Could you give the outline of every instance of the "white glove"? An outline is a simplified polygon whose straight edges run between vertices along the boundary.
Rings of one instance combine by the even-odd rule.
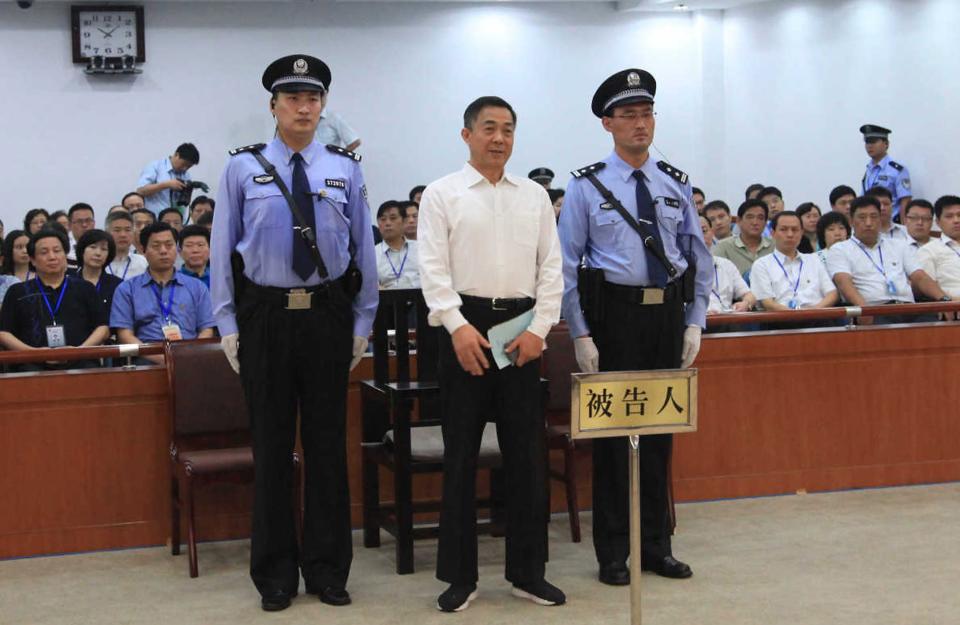
[[[240,365],[238,357],[239,336],[236,332],[222,337],[221,340],[221,347],[232,369],[239,375],[240,370]]]
[[[693,325],[687,327],[684,332],[682,353],[681,360],[681,368],[688,368],[692,365],[697,356],[700,349],[701,341],[701,327]]]
[[[586,373],[596,373],[599,369],[599,353],[595,344],[590,336],[585,336],[574,339],[575,357],[581,372]]]
[[[353,357],[350,364],[350,369],[351,371],[358,365],[367,349],[368,345],[368,341],[367,337],[353,336],[353,349],[352,353]]]

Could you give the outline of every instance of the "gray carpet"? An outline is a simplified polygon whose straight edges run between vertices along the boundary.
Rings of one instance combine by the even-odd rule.
[[[940,485],[690,504],[678,506],[679,528],[674,544],[675,555],[693,566],[696,576],[682,582],[644,574],[644,624],[697,625],[960,625],[960,483]],[[416,574],[395,576],[392,539],[387,537],[379,550],[363,549],[355,532],[355,561],[349,586],[355,605],[333,609],[302,593],[288,611],[272,614],[263,613],[247,574],[248,543],[244,540],[200,545],[200,578],[189,579],[185,555],[173,559],[162,547],[0,562],[0,625],[222,624],[273,623],[400,624],[629,623],[629,591],[598,584],[590,536],[589,514],[583,514],[585,543],[571,544],[565,516],[556,516],[551,524],[551,559],[547,578],[568,593],[567,606],[546,608],[511,597],[503,577],[502,540],[481,538],[480,597],[463,613],[448,616],[435,610],[436,595],[445,588],[433,577],[435,542],[423,540],[416,545]]]

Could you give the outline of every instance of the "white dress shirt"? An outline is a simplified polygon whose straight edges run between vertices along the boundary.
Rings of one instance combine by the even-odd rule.
[[[930,277],[936,281],[944,292],[952,297],[960,297],[960,243],[943,234],[939,239],[931,238],[930,242],[916,252],[916,261],[920,266]]]
[[[418,246],[416,241],[405,240],[400,250],[393,250],[384,240],[375,246],[375,250],[377,262],[378,280],[381,289],[417,289],[421,286],[419,273]]]
[[[890,230],[886,232],[880,232],[880,240],[894,240],[908,242],[912,240],[908,233],[907,228],[901,224],[893,223],[892,222]]]
[[[915,302],[908,276],[921,268],[901,241],[880,239],[874,247],[867,247],[855,237],[837,243],[828,250],[827,257],[829,275],[834,279],[839,272],[851,275],[854,285],[867,304],[874,305],[892,301],[911,303]],[[894,290],[892,294],[888,289],[888,281],[893,283]]]
[[[126,260],[115,259],[104,269],[109,273],[125,280],[147,272],[148,263],[145,257],[135,252],[132,246]]]
[[[492,184],[468,163],[461,171],[450,174],[428,185],[423,194],[419,212],[418,235],[420,274],[423,293],[430,311],[429,323],[434,326],[442,325],[451,333],[468,322],[460,311],[462,301],[459,294],[490,298],[535,298],[534,318],[528,330],[543,339],[559,318],[563,288],[562,261],[553,207],[543,187],[527,178],[506,173],[496,185]]]
[[[771,254],[760,258],[755,262],[751,271],[751,287],[758,300],[772,299],[785,306],[789,306],[792,300],[797,308],[812,308],[836,288],[823,264],[815,254],[805,254],[797,253],[795,258],[790,259],[781,252],[776,250]]]
[[[711,292],[707,313],[720,313],[731,312],[734,300],[741,300],[750,292],[750,288],[746,283],[736,266],[732,261],[722,257],[713,257],[714,270],[713,283],[711,287]]]
[[[345,148],[357,140],[359,136],[354,129],[347,124],[337,113],[325,109],[321,114],[315,136],[316,140],[323,144],[330,144]]]

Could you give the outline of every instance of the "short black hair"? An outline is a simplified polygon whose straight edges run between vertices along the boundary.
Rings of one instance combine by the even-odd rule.
[[[850,217],[853,218],[857,209],[869,206],[875,207],[879,212],[881,209],[880,201],[873,195],[868,194],[856,198],[852,201],[850,209]]]
[[[401,217],[405,217],[405,212],[401,208],[400,202],[393,200],[387,200],[380,205],[377,211],[376,217],[379,219],[386,213],[392,209],[397,209],[397,210]]]
[[[762,189],[757,197],[759,200],[769,195],[775,195],[782,200],[783,198],[782,192],[776,187],[772,186],[767,186]]]
[[[405,201],[398,201],[401,211],[401,216],[406,218],[408,214],[408,209],[415,208],[419,211],[419,205],[416,201],[410,200]]]
[[[109,228],[114,221],[123,220],[133,223],[132,215],[129,211],[123,210],[117,210],[109,213],[105,220],[105,228]]]
[[[30,228],[30,222],[37,216],[42,214],[46,217],[49,222],[50,216],[49,212],[45,209],[41,208],[34,208],[27,212],[24,218],[23,226],[25,231],[29,232]]]
[[[854,189],[846,185],[839,185],[832,189],[829,195],[829,202],[831,206],[834,206],[839,199],[848,195],[856,196],[857,195]]]
[[[205,227],[201,225],[192,224],[184,227],[181,231],[179,236],[179,240],[181,244],[189,237],[199,236],[204,237],[208,244],[210,243],[210,231]]]
[[[116,253],[116,245],[111,235],[103,230],[97,229],[93,229],[84,233],[77,242],[76,247],[76,259],[79,266],[83,267],[83,259],[86,248],[102,241],[107,243],[108,247],[108,251],[105,266],[109,265],[114,260]]]
[[[33,258],[35,255],[37,242],[46,238],[56,238],[60,241],[65,254],[69,253],[70,247],[68,236],[62,227],[58,228],[45,226],[32,235],[27,245],[27,252],[29,257]]]
[[[951,206],[960,205],[960,197],[953,195],[944,195],[937,199],[934,205],[935,214],[938,219],[940,218],[944,209]]]
[[[547,192],[551,202],[552,203],[556,202],[556,200],[565,196],[565,189],[548,189]]]
[[[848,219],[843,213],[831,211],[822,215],[817,224],[817,236],[820,249],[826,249],[825,233],[827,228],[836,223],[840,223],[845,229],[847,234],[848,239],[851,234],[851,227]]]
[[[704,214],[711,210],[715,210],[719,209],[725,211],[729,216],[731,213],[730,207],[724,201],[720,200],[712,200],[705,205],[703,210]]]
[[[148,209],[144,208],[141,208],[133,210],[130,213],[132,221],[133,216],[140,214],[146,214],[150,216],[152,220],[152,223],[156,223],[157,219],[156,215]]]
[[[785,217],[788,218],[792,217],[797,218],[800,222],[800,216],[796,212],[792,211],[786,211],[782,211],[773,217],[771,224],[771,230],[775,231],[777,227],[780,220]],[[802,228],[802,221],[801,226]]]
[[[12,275],[14,272],[13,252],[16,239],[31,236],[24,230],[16,229],[7,233],[3,241],[2,265],[0,265],[0,274]]]
[[[205,226],[209,225],[213,223],[213,218],[214,213],[212,211],[203,213],[196,221],[196,225]]]
[[[78,202],[71,206],[67,212],[68,218],[71,222],[74,214],[78,211],[83,210],[88,210],[95,215],[95,212],[92,206],[86,203],[82,202]]]
[[[762,191],[765,187],[765,185],[758,183],[753,183],[746,188],[745,193],[745,199],[750,199],[751,193]]]
[[[182,143],[176,148],[175,153],[181,158],[195,165],[199,164],[199,152],[193,143]]]
[[[738,215],[738,219],[743,217],[747,210],[755,207],[763,210],[765,220],[769,218],[769,210],[766,204],[759,199],[745,200],[738,208],[737,215]]]
[[[181,220],[183,220],[183,216],[179,208],[173,207],[169,207],[160,211],[159,215],[157,219],[162,222],[164,216],[171,213],[180,216]]]
[[[205,203],[211,205],[211,210],[215,210],[216,203],[214,199],[209,197],[205,195],[200,195],[195,198],[191,201],[190,206],[191,211],[199,204]]]
[[[885,197],[893,201],[893,196],[890,190],[885,187],[877,185],[872,187],[866,191],[865,195],[877,198],[878,197]]]
[[[912,199],[904,209],[903,212],[904,217],[908,216],[911,208],[918,207],[929,209],[931,213],[931,217],[935,213],[935,209],[934,205],[930,202],[924,199],[919,198],[917,199]]]
[[[692,187],[692,194],[698,194],[705,198],[706,197],[704,192],[700,188],[696,187]]]
[[[804,202],[797,207],[794,212],[798,217],[802,217],[809,212],[815,210],[822,215],[822,211],[820,209],[815,203],[811,202]]]
[[[143,200],[145,199],[143,195],[138,192],[134,191],[131,191],[124,195],[121,200],[120,205],[124,205],[125,202],[129,197],[136,196],[140,197],[142,201]]]
[[[62,210],[57,210],[50,214],[50,221],[56,221],[61,217],[65,217],[69,218],[66,212]]]
[[[172,235],[175,243],[179,243],[179,239],[177,231],[169,224],[164,222],[156,221],[148,225],[143,228],[140,233],[140,242],[143,248],[147,248],[150,237],[156,234],[166,232],[170,232]]]
[[[511,105],[503,99],[497,96],[482,96],[469,104],[465,110],[463,116],[464,128],[471,129],[482,109],[487,107],[502,108],[506,108],[511,114],[514,125],[517,123],[517,116]]]
[[[426,189],[425,185],[417,185],[412,188],[409,192],[408,196],[409,200],[413,201],[417,193],[421,193]]]

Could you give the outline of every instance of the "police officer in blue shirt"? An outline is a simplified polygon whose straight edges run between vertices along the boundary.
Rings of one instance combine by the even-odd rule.
[[[269,108],[276,120],[276,136],[271,142],[232,150],[220,183],[212,231],[211,286],[214,313],[228,360],[241,376],[251,420],[256,470],[251,553],[251,576],[261,596],[264,611],[284,610],[297,593],[301,571],[307,591],[329,605],[347,605],[351,599],[345,588],[352,559],[350,510],[345,443],[346,402],[349,373],[365,352],[378,301],[377,275],[365,187],[357,156],[341,148],[317,143],[314,136],[332,73],[322,60],[303,54],[284,57],[267,66],[261,81],[270,94]],[[305,467],[303,545],[298,549],[291,503],[292,465],[298,410]]]
[[[616,73],[601,84],[593,97],[592,110],[613,138],[614,151],[602,161],[576,171],[567,188],[559,223],[564,272],[563,314],[575,339],[576,360],[583,372],[690,367],[698,352],[710,292],[712,261],[703,239],[687,175],[672,165],[652,157],[648,150],[654,139],[655,122],[653,104],[657,84],[651,74],[638,68]],[[628,462],[626,438],[596,439],[593,444],[593,535],[601,582],[613,585],[629,585],[630,575],[625,563],[629,554]],[[640,436],[642,539],[641,565],[665,577],[682,578],[693,575],[689,566],[673,558],[670,537],[667,473],[672,447],[672,435]],[[633,220],[647,232],[648,246],[629,223]],[[626,219],[616,207],[617,201],[631,219]]]
[[[889,148],[889,135],[892,131],[886,128],[876,125],[869,124],[861,126],[860,131],[863,135],[865,143],[865,149],[871,160],[866,166],[866,171],[862,181],[862,189],[863,193],[876,186],[881,186],[887,188],[893,196],[893,217],[895,222],[900,223],[899,215],[912,198],[910,175],[907,167],[891,159],[887,153]]]

